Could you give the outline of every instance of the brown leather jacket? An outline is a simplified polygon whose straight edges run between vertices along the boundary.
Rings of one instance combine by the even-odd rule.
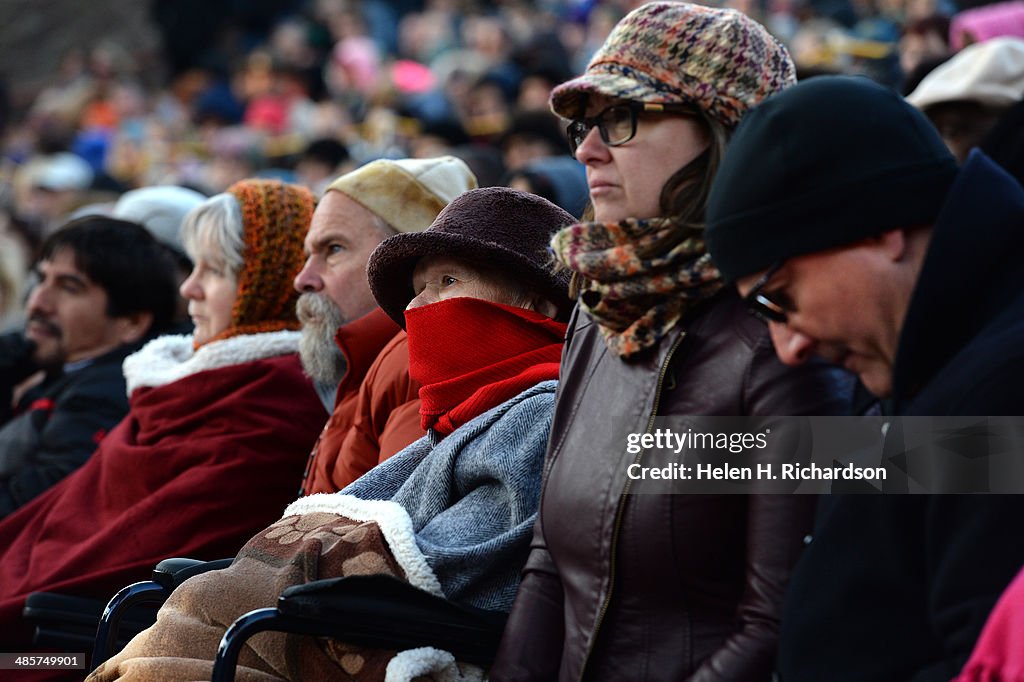
[[[735,293],[722,293],[675,329],[650,356],[627,364],[609,353],[592,318],[578,311],[564,354],[541,508],[531,552],[491,678],[495,680],[768,680],[772,671],[783,592],[812,521],[814,498],[803,495],[627,495],[627,468],[635,456],[625,452],[624,432],[647,432],[653,415],[818,415],[850,413],[854,379],[844,372],[817,363],[789,369],[776,359],[765,325],[748,315]]]

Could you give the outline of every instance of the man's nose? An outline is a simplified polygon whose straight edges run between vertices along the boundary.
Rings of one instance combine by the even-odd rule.
[[[52,313],[52,300],[49,287],[44,284],[38,284],[31,292],[26,303],[26,311],[29,315],[36,314],[48,314]]]
[[[313,257],[309,256],[306,260],[302,269],[296,276],[293,283],[294,288],[300,293],[309,293],[322,291],[324,287],[322,279],[320,276],[317,268],[313,262]]]
[[[809,360],[813,353],[816,343],[814,339],[804,333],[791,329],[788,325],[775,322],[769,322],[769,330],[777,355],[784,364],[792,366],[800,365]]]

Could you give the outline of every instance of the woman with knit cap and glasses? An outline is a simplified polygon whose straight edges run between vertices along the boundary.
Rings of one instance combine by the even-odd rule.
[[[495,680],[769,680],[772,669],[782,594],[811,522],[813,498],[794,495],[632,495],[627,470],[645,456],[627,452],[626,434],[649,432],[656,416],[689,415],[733,416],[838,414],[849,410],[852,378],[822,365],[787,368],[776,360],[766,325],[748,314],[736,295],[727,290],[704,248],[703,217],[709,189],[731,131],[749,108],[795,81],[794,68],[785,48],[756,23],[737,11],[673,2],[655,2],[636,9],[618,23],[583,75],[556,88],[550,97],[553,111],[567,120],[570,146],[586,168],[593,220],[560,230],[551,243],[556,259],[571,270],[580,295],[564,353],[543,495],[531,553],[491,677]]]
[[[303,375],[297,354],[299,335],[292,281],[304,262],[302,246],[315,201],[305,188],[264,180],[245,180],[199,205],[186,216],[182,241],[196,267],[181,287],[195,325],[194,336],[162,336],[127,358],[124,366],[130,398],[130,412],[109,434],[97,433],[99,448],[83,467],[0,524],[0,625],[5,645],[29,649],[31,632],[20,616],[26,595],[35,591],[50,591],[106,600],[127,583],[147,578],[156,563],[172,555],[212,559],[234,554],[253,533],[275,520],[295,493],[307,454],[326,416],[309,380]]]
[[[338,493],[311,495],[292,503],[281,520],[249,541],[230,568],[198,576],[183,584],[163,606],[156,624],[93,674],[95,681],[129,677],[191,680],[208,678],[220,636],[235,619],[253,608],[273,605],[284,587],[316,579],[368,573],[393,575],[431,593],[490,611],[507,612],[514,597],[536,519],[542,470],[567,318],[571,309],[567,273],[554,274],[549,266],[548,242],[555,231],[574,222],[572,216],[539,196],[492,186],[456,196],[425,232],[394,235],[379,244],[367,263],[371,289],[382,310],[408,331],[409,373],[420,385],[422,425],[427,434]],[[409,679],[448,666],[447,674],[430,679],[461,679],[449,654],[418,649],[401,653],[374,651],[328,640],[266,633],[250,640],[241,673],[248,679],[386,679]]]

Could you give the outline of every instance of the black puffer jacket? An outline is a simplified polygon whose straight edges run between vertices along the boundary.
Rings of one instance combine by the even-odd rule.
[[[789,369],[777,360],[765,325],[749,315],[734,292],[724,292],[685,321],[648,357],[627,364],[609,353],[592,318],[578,312],[563,360],[542,505],[532,550],[491,680],[768,680],[773,665],[782,595],[812,519],[814,499],[810,496],[678,495],[627,495],[627,468],[635,456],[625,452],[624,432],[646,432],[653,415],[821,415],[849,413],[855,380],[844,372],[817,363]]]
[[[24,394],[13,410],[0,413],[0,518],[6,516],[49,488],[82,465],[95,450],[101,438],[128,413],[128,405],[122,363],[126,356],[140,347],[137,343],[122,346],[71,372],[63,372],[50,377]],[[29,357],[31,348],[19,333],[0,338],[3,359],[0,363],[0,399],[5,407],[9,405],[12,386],[25,377],[24,367],[33,370]]]

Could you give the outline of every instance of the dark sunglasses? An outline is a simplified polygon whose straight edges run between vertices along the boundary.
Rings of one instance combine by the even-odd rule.
[[[568,123],[566,132],[571,152],[574,156],[578,147],[593,128],[598,128],[600,136],[605,145],[613,147],[628,143],[636,135],[638,115],[642,112],[696,116],[697,112],[689,105],[625,102],[607,107],[595,116],[573,120]]]
[[[766,322],[775,322],[785,324],[788,319],[785,308],[779,303],[771,298],[771,295],[761,291],[775,274],[781,269],[786,261],[782,260],[770,267],[756,282],[744,298],[744,302],[752,314]]]

